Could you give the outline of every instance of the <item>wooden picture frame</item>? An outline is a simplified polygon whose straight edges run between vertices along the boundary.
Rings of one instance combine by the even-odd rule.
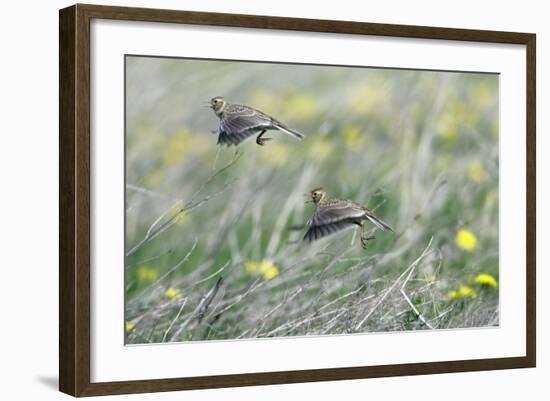
[[[59,353],[59,387],[62,392],[75,396],[83,396],[228,387],[352,379],[534,367],[536,359],[536,274],[535,269],[536,233],[535,122],[536,118],[535,99],[536,38],[534,34],[354,22],[165,10],[88,5],[79,4],[60,10],[59,19],[60,68],[59,73],[60,170],[59,215],[60,232]],[[90,380],[91,346],[90,321],[90,210],[90,22],[96,18],[101,19],[215,26],[367,35],[524,45],[526,49],[527,148],[526,237],[526,357],[516,357],[357,367],[352,367],[242,374],[94,383]]]

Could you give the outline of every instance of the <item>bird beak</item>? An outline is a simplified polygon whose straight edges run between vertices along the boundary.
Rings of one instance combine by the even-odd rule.
[[[208,102],[205,102],[204,106],[210,108],[212,108],[212,104],[209,100]]]
[[[313,199],[310,199],[305,201],[306,205],[308,203],[313,203]]]

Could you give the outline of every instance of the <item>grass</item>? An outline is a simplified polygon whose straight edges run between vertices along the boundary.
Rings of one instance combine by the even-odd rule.
[[[131,343],[316,335],[492,326],[498,325],[498,287],[475,280],[479,274],[488,274],[498,282],[498,79],[497,75],[260,64],[131,57],[127,59],[126,267],[126,342]],[[364,251],[358,244],[357,232],[349,231],[309,244],[302,242],[302,229],[314,208],[304,203],[303,193],[321,185],[333,196],[349,198],[367,205],[396,230],[396,234],[370,229],[375,238]],[[217,122],[213,112],[200,106],[209,98],[223,94],[228,100],[253,105],[308,135],[301,143],[283,134],[269,133],[274,140],[259,148],[251,139],[237,148],[218,148],[211,133]]]

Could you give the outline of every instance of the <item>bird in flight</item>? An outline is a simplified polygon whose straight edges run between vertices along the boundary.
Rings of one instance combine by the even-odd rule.
[[[218,134],[218,139],[217,144],[230,146],[239,144],[249,137],[257,134],[256,143],[261,146],[265,145],[265,142],[272,139],[263,137],[267,130],[279,130],[300,140],[306,137],[301,133],[288,127],[270,116],[260,111],[245,105],[234,104],[230,104],[222,97],[218,96],[211,99],[208,105],[218,117],[220,121],[219,128],[212,133]]]
[[[376,216],[368,208],[350,200],[334,198],[329,198],[326,192],[321,188],[316,188],[310,192],[308,202],[313,202],[316,206],[316,210],[307,223],[308,229],[304,236],[304,240],[311,242],[318,239],[349,228],[358,227],[360,230],[360,239],[362,247],[365,249],[368,241],[374,237],[366,237],[365,232],[365,222],[369,221],[382,230],[394,231],[391,227]]]

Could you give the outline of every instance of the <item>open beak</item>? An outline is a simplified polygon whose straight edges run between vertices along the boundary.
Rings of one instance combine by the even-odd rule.
[[[212,108],[213,107],[211,102],[209,101],[207,102],[205,102],[204,106],[210,108]]]

